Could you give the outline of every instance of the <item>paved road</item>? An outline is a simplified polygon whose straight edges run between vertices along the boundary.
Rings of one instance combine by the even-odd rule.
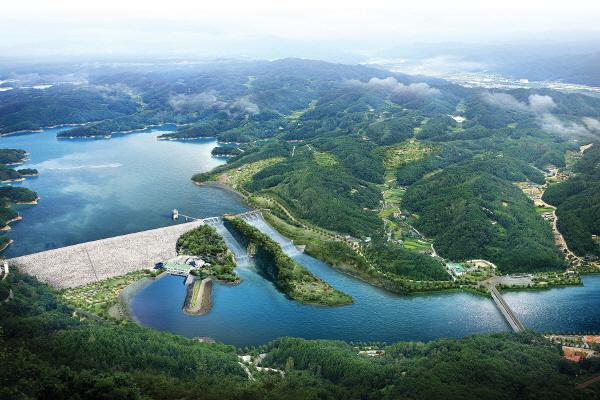
[[[583,389],[595,383],[600,382],[600,374],[592,378],[591,378],[576,386],[577,389]]]

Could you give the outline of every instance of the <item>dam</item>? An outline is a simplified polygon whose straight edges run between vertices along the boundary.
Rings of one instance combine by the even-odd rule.
[[[201,219],[196,221],[114,237],[87,242],[9,259],[8,263],[20,268],[24,272],[59,289],[63,289],[81,286],[131,272],[154,267],[156,263],[172,258],[176,256],[176,243],[180,235],[205,223]]]

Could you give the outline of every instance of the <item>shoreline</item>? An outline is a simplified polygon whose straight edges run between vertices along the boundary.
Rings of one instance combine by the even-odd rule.
[[[23,219],[21,215],[20,214],[16,217],[6,222],[4,227],[0,228],[0,231],[8,231],[12,229],[10,226],[11,223],[19,221]]]
[[[0,136],[7,136],[24,133],[41,133],[49,129],[53,129],[65,127],[70,127],[83,126],[87,124],[98,123],[106,120],[99,120],[97,121],[90,121],[82,123],[68,123],[52,125],[33,129],[25,130],[12,131],[0,134]]]
[[[141,128],[122,131],[112,131],[108,133],[98,134],[85,135],[75,136],[61,136],[57,135],[57,139],[61,140],[80,139],[110,139],[116,136],[125,135],[143,132],[143,131],[154,128],[161,127],[165,125],[169,125],[180,126],[173,123],[167,123],[147,125]],[[81,125],[86,125],[85,123]]]
[[[38,196],[35,200],[27,202],[15,202],[15,204],[22,205],[37,205],[39,201],[40,199],[41,201],[41,197]]]
[[[2,252],[11,245],[11,244],[15,242],[11,239],[8,240],[10,241],[8,241],[1,246],[0,247],[0,253]]]
[[[22,177],[13,179],[5,180],[0,181],[0,183],[8,183],[21,182],[25,181],[25,180],[24,176],[26,176],[26,175],[22,175]]]
[[[141,291],[156,281],[162,278],[168,274],[163,272],[158,275],[154,277],[145,277],[139,280],[132,283],[124,288],[119,295],[117,304],[119,305],[122,312],[124,318],[135,322],[141,325],[135,318],[130,309],[129,304],[134,297]]]
[[[220,189],[225,190],[238,196],[243,200],[246,206],[250,207],[250,209],[254,209],[248,201],[248,196],[247,196],[236,190],[231,186],[221,182],[213,181],[199,182],[192,180],[195,185],[202,186],[212,187]]]
[[[346,265],[335,265],[329,261],[318,257],[312,254],[310,251],[304,253],[324,263],[331,268],[346,275],[380,289],[396,295],[405,296],[414,296],[427,295],[437,293],[460,291],[476,295],[487,297],[485,294],[479,292],[474,288],[464,288],[458,287],[429,290],[403,292],[399,292],[389,289],[385,282],[381,281],[376,277],[363,276],[353,271],[353,268]],[[193,181],[195,185],[204,186],[210,186],[220,188],[226,190],[239,196],[250,206],[248,199],[250,196],[245,195],[226,183],[212,180],[201,182]],[[393,284],[392,280],[387,282]],[[273,229],[277,230],[274,226]],[[304,247],[307,247],[305,243]]]

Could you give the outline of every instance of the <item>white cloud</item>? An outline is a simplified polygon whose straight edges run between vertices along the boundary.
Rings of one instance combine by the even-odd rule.
[[[355,86],[384,91],[388,91],[395,94],[410,94],[418,96],[432,96],[439,95],[441,92],[437,89],[430,86],[426,83],[412,83],[408,85],[399,82],[393,77],[382,79],[374,77],[367,82],[363,82],[358,80],[349,80],[348,84]]]
[[[230,110],[235,111],[240,111],[246,114],[254,115],[260,112],[259,106],[255,103],[251,101],[247,95],[238,99],[233,102],[229,105]]]
[[[494,93],[486,92],[482,96],[485,101],[496,106],[507,109],[529,113],[535,115],[538,123],[543,130],[569,138],[579,138],[595,136],[593,132],[600,132],[600,121],[592,118],[586,117],[582,119],[582,124],[571,121],[563,121],[550,112],[556,107],[556,104],[551,96],[534,94],[529,96],[527,102],[521,102],[511,95],[506,93]]]
[[[250,100],[248,96],[241,97],[233,101],[229,102],[220,99],[216,91],[212,90],[195,94],[181,94],[173,95],[168,99],[169,104],[175,111],[182,112],[189,112],[200,111],[212,108],[224,110],[233,115],[243,114],[248,115],[253,115],[260,112],[259,106]]]
[[[168,101],[170,106],[177,111],[199,111],[213,107],[223,108],[228,104],[219,100],[216,91],[208,91],[195,94],[179,94],[171,96]]]
[[[529,102],[529,107],[533,113],[539,114],[544,113],[551,112],[549,111],[556,107],[556,103],[554,101],[551,96],[533,94],[529,96],[528,100]]]
[[[509,94],[505,93],[501,93],[485,92],[482,96],[483,100],[490,104],[503,108],[518,111],[527,112],[531,111],[528,104],[519,101],[513,96]]]
[[[583,122],[590,131],[600,132],[600,120],[594,118],[586,117],[582,119]]]

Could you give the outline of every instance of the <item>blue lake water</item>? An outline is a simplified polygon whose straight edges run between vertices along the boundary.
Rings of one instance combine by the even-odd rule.
[[[209,155],[216,142],[211,140],[186,142],[158,141],[159,129],[101,140],[56,140],[57,127],[44,132],[0,138],[0,147],[25,149],[30,153],[30,159],[23,167],[37,168],[41,175],[18,184],[34,189],[42,198],[37,206],[19,206],[24,221],[14,223],[8,234],[15,242],[2,255],[9,257],[172,224],[170,210],[177,207],[183,214],[205,217],[244,211],[246,207],[234,193],[219,188],[194,185],[189,178],[195,173],[209,170],[224,162]],[[185,293],[182,278],[168,277],[158,280],[138,293],[130,304],[135,319],[143,325],[188,336],[209,336],[221,341],[237,345],[258,344],[283,335],[310,338],[325,338],[366,341],[425,340],[441,337],[459,337],[473,333],[505,331],[509,328],[491,300],[465,293],[456,292],[417,296],[397,296],[340,273],[314,258],[300,254],[296,259],[333,286],[353,296],[354,305],[332,308],[302,305],[288,299],[258,273],[252,263],[236,268],[243,281],[238,286],[214,285],[212,311],[204,316],[187,316],[181,312]],[[562,288],[539,292],[515,292],[506,294],[506,299],[526,326],[542,331],[600,331],[600,276],[586,276],[583,287]]]
[[[40,175],[15,185],[22,185],[36,191],[41,198],[39,204],[34,206],[19,206],[23,221],[12,224],[13,229],[8,234],[15,242],[2,254],[7,257],[31,253],[82,242],[164,226],[171,224],[171,210],[176,207],[185,215],[206,217],[231,212],[240,212],[247,209],[236,196],[219,188],[194,185],[190,178],[194,173],[207,171],[225,162],[211,156],[210,151],[217,145],[215,140],[178,142],[156,140],[161,130],[118,136],[108,139],[57,140],[56,135],[63,127],[39,133],[0,137],[1,148],[16,148],[28,151],[30,160],[22,166],[39,169]]]

